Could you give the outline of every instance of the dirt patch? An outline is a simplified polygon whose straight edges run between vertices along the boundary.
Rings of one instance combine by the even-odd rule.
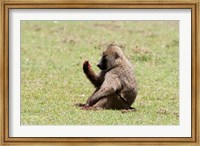
[[[93,26],[96,28],[102,28],[113,31],[119,30],[121,27],[120,26],[115,24],[116,23],[95,23]]]
[[[132,49],[134,53],[145,54],[149,54],[151,51],[149,48],[145,47],[136,46],[133,48]]]

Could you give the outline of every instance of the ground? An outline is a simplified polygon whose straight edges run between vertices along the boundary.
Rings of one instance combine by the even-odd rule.
[[[179,25],[178,21],[21,21],[21,125],[179,125],[179,62]],[[89,111],[82,110],[74,105],[76,103],[84,103],[94,90],[94,88],[85,76],[82,70],[82,64],[85,60],[89,60],[95,71],[98,72],[99,70],[96,66],[106,45],[112,42],[116,42],[124,46],[123,51],[135,68],[135,73],[139,89],[137,98],[135,102],[132,106],[136,108],[137,112],[122,113],[121,111],[113,110]]]

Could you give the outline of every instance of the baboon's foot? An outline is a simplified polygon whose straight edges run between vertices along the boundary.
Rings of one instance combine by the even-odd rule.
[[[85,106],[81,108],[84,110],[93,110],[95,111],[99,110],[103,110],[103,108],[90,106]]]
[[[136,108],[129,107],[131,108],[129,109],[125,109],[121,110],[122,113],[135,112],[137,111]]]

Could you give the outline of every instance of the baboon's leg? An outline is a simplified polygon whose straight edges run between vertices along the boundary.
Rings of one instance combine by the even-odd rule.
[[[111,96],[105,97],[101,99],[95,104],[92,106],[95,108],[112,109],[130,109],[130,108],[129,106],[125,104],[125,102],[121,99],[120,98],[118,95],[109,95]]]
[[[116,91],[121,89],[122,87],[120,82],[117,76],[113,74],[112,76],[111,74],[107,76],[104,81],[101,87],[99,88],[101,89],[96,90],[88,99],[86,103],[88,106],[92,106],[102,99],[106,97],[108,97],[114,95]],[[112,98],[108,100],[110,100],[113,98],[111,97]]]

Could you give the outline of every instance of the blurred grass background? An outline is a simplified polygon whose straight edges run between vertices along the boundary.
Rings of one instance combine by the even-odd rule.
[[[21,125],[175,125],[179,124],[179,72],[178,68],[179,62],[179,25],[178,21],[21,21]],[[123,113],[116,110],[90,111],[85,111],[73,105],[76,103],[84,103],[94,90],[94,88],[85,76],[82,70],[82,64],[85,60],[89,60],[94,70],[98,72],[99,70],[96,65],[100,58],[101,53],[110,42],[115,42],[124,45],[124,53],[134,66],[139,89],[137,98],[135,102],[132,106],[136,108],[136,112]]]

